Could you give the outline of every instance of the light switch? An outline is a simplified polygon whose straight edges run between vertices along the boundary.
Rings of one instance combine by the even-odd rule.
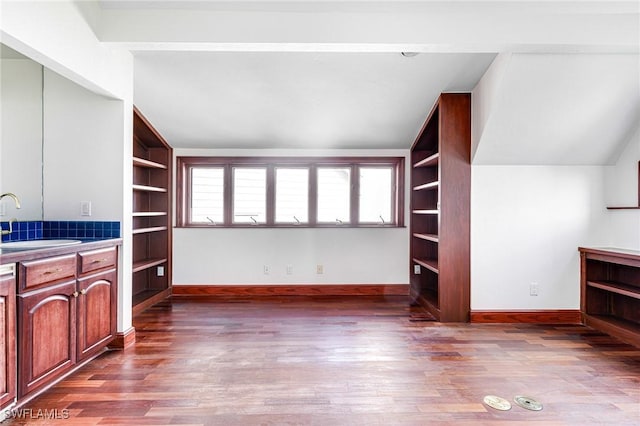
[[[83,216],[91,216],[91,202],[89,201],[83,201],[81,202],[80,211],[80,215]]]

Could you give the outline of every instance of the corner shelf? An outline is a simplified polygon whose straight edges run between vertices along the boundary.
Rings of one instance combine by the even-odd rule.
[[[169,296],[171,292],[172,247],[171,210],[172,203],[170,191],[172,184],[171,166],[173,159],[172,149],[166,141],[134,106],[133,117],[133,183],[132,187],[133,205],[132,219],[133,251],[132,303],[134,315]],[[156,266],[165,268],[163,274],[157,273]]]

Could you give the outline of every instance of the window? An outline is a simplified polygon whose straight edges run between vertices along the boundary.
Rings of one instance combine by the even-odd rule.
[[[317,191],[318,197],[317,206],[317,221],[320,223],[331,223],[342,224],[350,222],[351,180],[351,169],[343,167],[339,168],[331,168],[319,167],[317,170]]]
[[[388,223],[392,221],[392,208],[391,210],[393,195],[393,168],[389,167],[360,167],[359,185],[360,189],[359,200],[359,223]]]
[[[404,157],[304,157],[300,158],[288,157],[258,158],[248,157],[177,157],[177,226],[185,227],[395,227],[404,225]]]
[[[224,196],[223,192],[224,176],[224,168],[195,168],[191,169],[191,211],[190,220],[194,223],[206,223],[219,224],[223,223],[223,204]]]
[[[244,168],[238,167],[233,169],[233,223],[256,224],[262,224],[266,223],[266,168]]]
[[[309,168],[291,168],[279,167],[275,169],[276,186],[275,189],[275,223],[304,224],[308,223],[308,208]]]

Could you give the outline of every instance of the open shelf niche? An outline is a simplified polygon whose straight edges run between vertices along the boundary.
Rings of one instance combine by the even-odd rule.
[[[172,245],[171,220],[171,199],[172,175],[171,171],[172,149],[166,141],[140,112],[136,107],[132,113],[134,118],[133,133],[133,183],[132,187],[133,199],[132,229],[133,239],[133,296],[132,303],[134,315],[169,296],[171,292],[171,271],[172,267],[171,256]]]
[[[640,251],[615,248],[590,248],[580,247],[581,267],[581,311],[584,324],[616,337],[640,348]]]
[[[410,272],[411,294],[414,304],[421,306],[441,322],[469,322],[470,298],[470,188],[471,111],[470,94],[465,93],[441,94],[411,148],[411,215]]]

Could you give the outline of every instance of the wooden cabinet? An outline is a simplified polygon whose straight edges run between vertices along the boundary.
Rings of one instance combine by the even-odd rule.
[[[412,170],[411,175],[411,212],[410,273],[411,293],[413,300],[442,322],[469,322],[470,298],[470,187],[471,113],[470,94],[441,94],[429,115],[411,149]]]
[[[116,336],[117,316],[117,246],[20,262],[19,268],[18,319],[19,362],[18,369],[18,393],[21,398],[40,389],[70,370],[75,365],[99,353]],[[74,272],[69,276],[69,265]]]
[[[79,295],[76,306],[77,329],[77,360],[81,361],[96,354],[115,338],[117,327],[117,249],[110,248],[79,253],[79,277],[77,281],[77,291]]]
[[[170,146],[137,109],[134,109],[133,176],[133,298],[132,302],[134,314],[145,309],[170,295],[171,287],[171,246],[172,242],[171,223],[171,192],[172,176],[171,172],[172,150]]]
[[[18,296],[19,326],[18,335],[20,360],[19,361],[19,397],[22,397],[42,387],[69,370],[76,361],[75,352],[75,298],[76,284],[74,276],[73,280],[64,282]]]
[[[0,328],[1,332],[0,337],[0,408],[4,408],[15,400],[17,393],[16,386],[17,382],[16,371],[16,317],[15,306],[16,302],[15,295],[16,284],[15,279],[15,264],[0,266]]]
[[[640,348],[640,251],[609,248],[579,248],[581,261],[581,310],[584,324],[588,325],[636,346]]]

